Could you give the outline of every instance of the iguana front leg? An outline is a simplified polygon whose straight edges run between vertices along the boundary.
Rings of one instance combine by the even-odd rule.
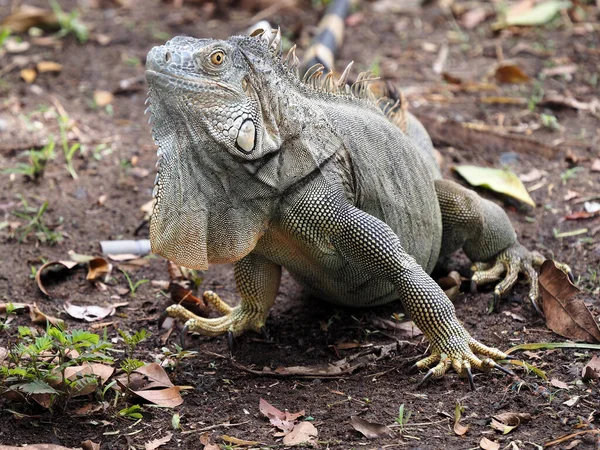
[[[325,236],[331,244],[348,262],[373,276],[389,280],[396,286],[402,303],[416,324],[430,341],[432,355],[416,364],[420,368],[436,364],[424,378],[443,376],[451,365],[461,376],[468,376],[472,387],[471,367],[476,367],[485,370],[495,367],[513,374],[490,359],[506,359],[507,355],[499,350],[485,346],[472,338],[456,317],[454,307],[442,290],[421,267],[402,247],[398,237],[389,226],[380,220],[351,205],[340,195],[323,188],[323,192],[312,192],[291,210],[287,220],[306,236]],[[482,360],[476,356],[475,351],[487,357]]]
[[[210,336],[220,335],[229,332],[234,336],[240,335],[247,330],[260,331],[264,326],[269,310],[273,304],[279,288],[282,268],[257,254],[251,253],[236,263],[234,269],[237,290],[241,296],[241,304],[235,307],[231,307],[224,302],[214,293],[210,291],[205,292],[204,299],[215,307],[223,316],[216,318],[203,318],[197,316],[180,305],[171,305],[166,309],[169,316],[185,321],[183,333],[190,331]]]
[[[441,257],[462,248],[470,259],[474,261],[472,281],[475,286],[502,280],[494,288],[494,302],[511,290],[517,280],[519,273],[523,273],[529,281],[530,289],[528,297],[536,310],[541,314],[537,301],[539,296],[538,275],[536,269],[546,260],[540,253],[528,250],[518,242],[514,229],[504,210],[494,203],[480,197],[474,192],[450,180],[435,180],[436,191],[442,214],[443,232]],[[559,264],[560,269],[572,278],[571,270],[566,264]]]

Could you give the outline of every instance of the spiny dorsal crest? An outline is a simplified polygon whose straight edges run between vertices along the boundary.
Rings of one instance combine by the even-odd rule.
[[[351,85],[346,84],[349,74],[354,62],[352,61],[346,67],[339,78],[335,80],[331,70],[323,77],[325,67],[321,64],[316,64],[308,69],[302,79],[302,83],[318,91],[336,95],[343,95],[371,101],[379,107],[390,121],[398,126],[402,131],[406,132],[407,122],[406,113],[408,104],[402,92],[398,92],[399,98],[395,101],[388,97],[377,98],[370,88],[370,84],[378,79],[371,70],[359,73],[355,82]],[[292,47],[284,58],[282,57],[283,49],[283,44],[280,28],[269,30],[257,29],[250,36],[260,39],[274,56],[282,59],[283,66],[298,79],[299,60],[296,54],[296,44]]]

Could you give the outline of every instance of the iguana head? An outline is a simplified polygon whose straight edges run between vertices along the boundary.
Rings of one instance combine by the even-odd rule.
[[[175,37],[162,46],[155,47],[148,53],[146,77],[149,85],[149,96],[153,137],[159,148],[154,195],[156,200],[151,221],[150,234],[153,251],[184,266],[205,269],[208,262],[229,262],[238,260],[252,250],[267,224],[275,193],[273,187],[258,180],[255,174],[269,156],[279,150],[281,142],[273,105],[267,92],[261,89],[260,79],[264,74],[266,57],[272,58],[267,47],[259,39],[246,36],[224,41]],[[262,68],[248,60],[263,61]]]

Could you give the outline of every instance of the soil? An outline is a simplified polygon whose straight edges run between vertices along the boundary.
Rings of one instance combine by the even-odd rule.
[[[399,303],[370,310],[340,309],[308,296],[286,273],[268,322],[269,338],[249,333],[236,339],[232,362],[225,337],[188,337],[187,344],[198,356],[184,360],[172,380],[185,387],[183,404],[173,409],[145,407],[144,419],[134,425],[111,410],[83,416],[46,411],[0,400],[0,443],[18,445],[45,442],[77,447],[88,438],[108,449],[143,448],[145,443],[172,431],[173,438],[161,448],[201,449],[201,430],[208,429],[211,441],[224,445],[223,435],[259,442],[266,447],[283,445],[258,407],[261,397],[281,410],[304,411],[318,430],[318,447],[330,449],[373,448],[477,448],[482,437],[499,442],[502,448],[536,448],[563,435],[588,430],[554,448],[600,448],[600,437],[592,431],[600,403],[599,381],[581,381],[581,370],[594,354],[588,350],[541,350],[528,360],[553,378],[569,384],[564,390],[516,367],[520,381],[498,373],[475,373],[476,391],[454,373],[417,388],[422,374],[410,373],[409,367],[427,352],[427,343],[419,337],[401,338],[399,352],[352,373],[329,379],[268,377],[245,372],[234,364],[251,368],[322,365],[398,339],[391,331],[378,330],[371,317],[389,318],[402,310]],[[26,53],[1,56],[0,166],[7,169],[27,160],[19,152],[41,144],[49,134],[59,135],[55,117],[47,111],[58,107],[71,118],[70,141],[83,143],[88,153],[74,157],[77,180],[67,173],[61,151],[36,183],[16,174],[0,176],[0,221],[23,221],[13,214],[22,207],[21,197],[36,208],[47,201],[46,222],[65,237],[54,247],[37,241],[33,234],[23,243],[10,236],[8,226],[0,239],[0,302],[35,302],[45,313],[63,318],[70,328],[90,328],[93,324],[70,318],[62,308],[63,302],[88,305],[127,301],[128,305],[109,318],[108,338],[117,338],[117,328],[132,331],[145,327],[153,335],[138,347],[136,357],[152,362],[165,346],[178,342],[178,329],[163,343],[164,329],[158,329],[158,317],[171,300],[159,283],[143,283],[133,295],[121,295],[128,282],[117,269],[104,291],[86,281],[81,271],[51,286],[52,299],[41,293],[30,275],[43,261],[68,259],[68,251],[99,255],[99,240],[147,238],[141,206],[151,199],[156,155],[144,112],[144,60],[149,49],[178,34],[218,38],[245,31],[256,19],[246,3],[226,8],[226,16],[216,13],[211,3],[186,1],[181,8],[155,0],[142,2],[91,2],[59,1],[65,12],[79,7],[92,39],[83,46],[70,35],[49,46],[34,42]],[[457,179],[450,166],[460,163],[497,167],[506,164],[519,175],[540,169],[544,177],[526,185],[543,184],[530,193],[538,206],[525,210],[482,189],[477,192],[504,205],[524,246],[571,265],[595,318],[600,310],[597,273],[600,266],[599,216],[581,221],[564,220],[565,215],[582,209],[581,198],[600,194],[600,174],[591,170],[593,161],[600,157],[600,118],[587,111],[565,107],[481,102],[484,95],[532,100],[541,89],[589,101],[598,95],[599,40],[598,11],[590,2],[583,24],[565,16],[544,27],[492,31],[491,19],[469,31],[463,28],[435,2],[427,2],[423,9],[410,14],[375,13],[368,2],[353,17],[336,65],[339,69],[353,59],[358,70],[376,67],[382,78],[404,88],[414,114],[501,127],[541,124],[543,114],[556,117],[560,130],[542,126],[519,135],[559,150],[551,159],[535,152],[519,153],[509,147],[493,149],[471,145],[448,147],[437,141],[447,176]],[[506,348],[514,344],[566,340],[548,330],[527,299],[528,286],[522,280],[492,315],[487,313],[490,288],[475,294],[466,289],[454,300],[457,314],[472,335],[489,345]],[[449,54],[443,71],[464,81],[479,81],[493,70],[501,53],[534,79],[528,84],[501,84],[491,93],[448,84],[432,69],[442,46],[448,44]],[[323,10],[306,2],[303,7],[276,11],[269,20],[305,49]],[[412,413],[403,434],[396,424],[394,436],[368,440],[350,426],[351,415],[390,426],[395,423],[400,405]],[[231,266],[212,266],[203,276],[200,292],[210,288],[232,305],[238,302]],[[531,413],[534,419],[503,435],[490,427],[490,417],[503,412]],[[167,261],[155,256],[130,274],[133,280],[168,280]],[[60,73],[40,73],[32,85],[20,79],[19,69],[33,66],[37,60],[55,61],[64,67]],[[575,63],[576,73],[538,78],[541,69]],[[460,253],[447,264],[468,279],[471,263]],[[456,403],[464,407],[461,422],[470,428],[462,437],[452,431]],[[93,96],[99,90],[116,93],[110,107],[94,107]],[[556,233],[588,228],[583,234],[557,239]],[[181,428],[173,431],[171,421],[174,412],[181,416]],[[27,315],[19,315],[12,325],[30,325]],[[0,1],[0,17],[8,14],[7,1]],[[113,152],[99,150],[96,159],[92,151],[101,143]],[[346,343],[358,343],[362,348],[338,349]],[[7,344],[7,335],[0,335],[0,347]],[[42,0],[27,3],[48,7]],[[577,396],[576,404],[564,403]]]

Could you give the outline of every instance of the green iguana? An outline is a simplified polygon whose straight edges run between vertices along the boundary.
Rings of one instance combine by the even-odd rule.
[[[530,300],[535,303],[538,293],[536,268],[544,258],[520,245],[508,217],[500,207],[452,181],[443,179],[433,156],[433,145],[426,131],[413,115],[405,115],[390,99],[373,100],[368,85],[370,78],[361,74],[352,86],[347,85],[348,68],[337,81],[317,65],[299,80],[294,48],[282,60],[280,31],[217,40],[176,37],[148,52],[146,77],[149,85],[153,137],[159,149],[150,236],[153,251],[188,268],[205,269],[209,263],[235,262],[235,279],[242,303],[232,308],[210,291],[203,297],[223,315],[218,318],[200,318],[177,304],[166,309],[169,315],[186,321],[184,330],[214,335],[262,329],[277,294],[282,266],[313,295],[340,306],[359,307],[378,305],[399,299],[431,343],[431,355],[415,364],[419,368],[432,367],[423,379],[442,376],[451,366],[472,383],[471,366],[487,370],[496,367],[512,375],[493,360],[508,358],[505,353],[475,341],[457,319],[452,303],[429,275],[439,258],[461,248],[476,265],[473,281],[479,283],[501,280],[494,292],[499,296],[511,289],[521,271],[531,282]]]

